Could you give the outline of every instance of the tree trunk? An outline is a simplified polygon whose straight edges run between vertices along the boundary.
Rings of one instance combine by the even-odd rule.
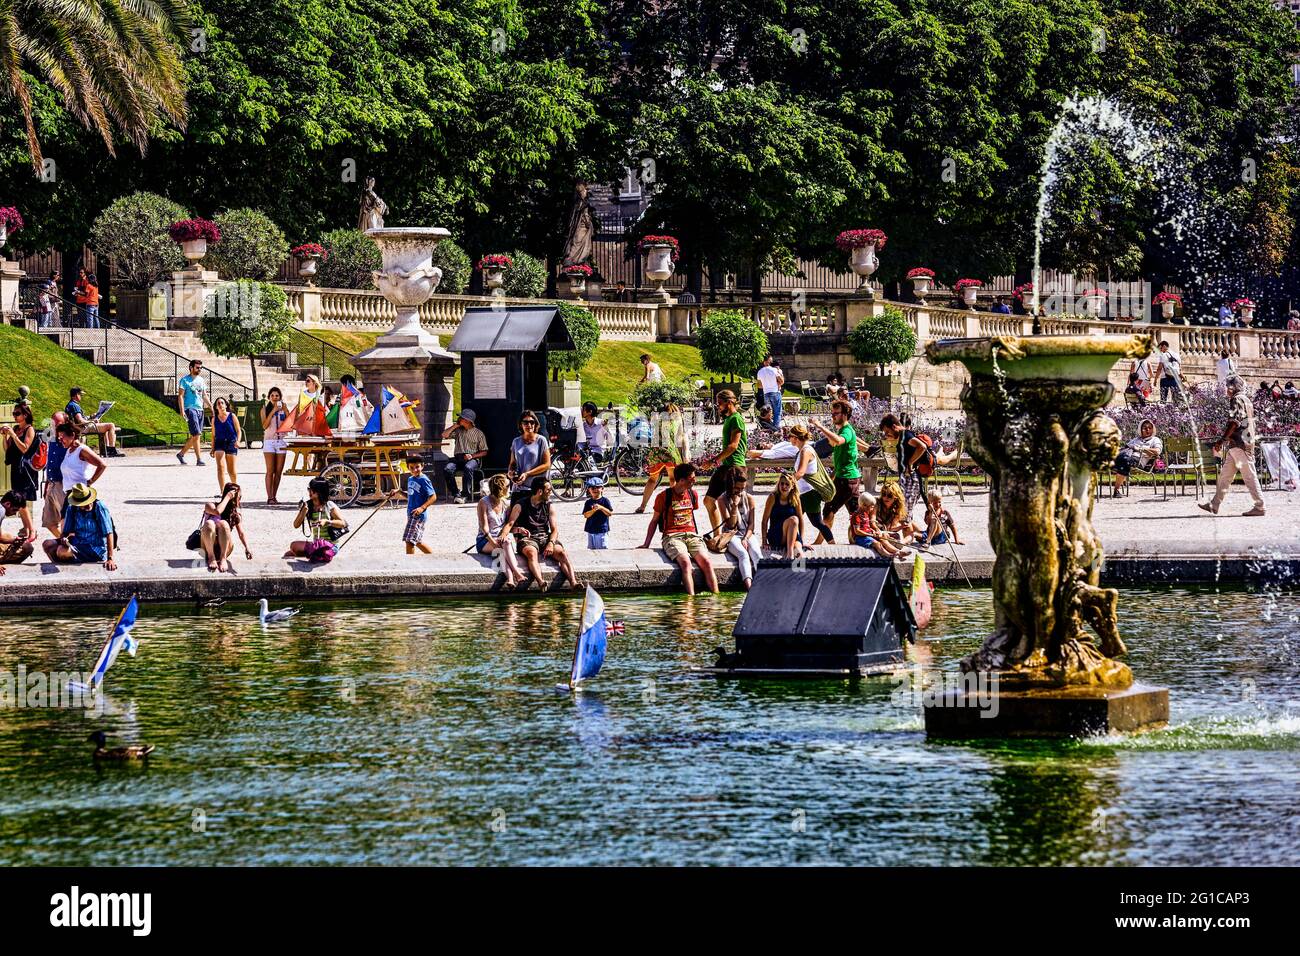
[[[96,280],[99,286],[100,303],[99,312],[101,319],[105,317],[109,309],[111,294],[111,269],[107,256],[96,256]]]
[[[252,376],[252,398],[257,401],[260,397],[258,390],[256,357],[250,354],[249,357]]]
[[[762,293],[762,283],[761,260],[758,256],[754,256],[751,260],[751,301],[756,302],[761,301]]]

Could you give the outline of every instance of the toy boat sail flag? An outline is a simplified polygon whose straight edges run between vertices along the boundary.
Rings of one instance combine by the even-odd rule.
[[[581,680],[593,677],[599,672],[604,661],[607,643],[608,628],[603,601],[595,589],[588,584],[584,598],[580,630],[576,645],[568,686],[569,690],[577,690]]]
[[[332,433],[326,419],[326,412],[320,401],[304,392],[300,396],[298,407],[292,421],[292,428],[299,437],[332,437]]]
[[[364,393],[347,382],[343,382],[339,400],[330,410],[326,417],[327,425],[339,432],[352,433],[362,433],[374,410]]]
[[[913,569],[910,603],[918,629],[926,627],[932,618],[931,585],[926,579],[924,559],[917,553]]]
[[[381,386],[381,407],[373,410],[364,428],[364,434],[393,434],[420,430],[421,426],[415,410],[419,402],[407,398],[399,391],[386,386]]]
[[[105,674],[115,661],[119,653],[124,649],[134,658],[139,643],[130,633],[136,622],[138,611],[138,600],[134,595],[119,616],[109,637],[101,650],[90,676],[87,684],[74,683],[69,685],[80,690],[97,688],[102,682]]]

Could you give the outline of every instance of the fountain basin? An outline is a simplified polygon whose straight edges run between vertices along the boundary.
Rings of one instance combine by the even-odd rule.
[[[1167,688],[1135,683],[1124,689],[1066,688],[1047,690],[998,690],[983,694],[954,690],[938,695],[924,707],[925,730],[928,737],[939,739],[966,739],[1020,737],[1031,738],[1076,738],[1147,731],[1165,726],[1169,719],[1169,694]]]
[[[973,375],[1003,376],[1013,380],[1049,379],[1065,382],[1106,382],[1113,364],[1120,359],[1142,357],[1151,353],[1154,339],[1149,335],[1095,337],[1077,336],[990,337],[945,339],[932,342],[925,349],[927,359],[935,365],[960,360]]]

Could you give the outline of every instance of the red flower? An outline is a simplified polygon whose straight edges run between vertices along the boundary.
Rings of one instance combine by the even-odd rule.
[[[1153,298],[1153,304],[1159,305],[1168,302],[1173,302],[1178,306],[1182,306],[1182,301],[1181,296],[1176,293],[1166,291],[1162,291]]]
[[[310,242],[291,248],[291,254],[296,257],[303,258],[319,257],[323,260],[328,259],[328,250],[319,243]]]
[[[1034,291],[1034,286],[1032,282],[1027,282],[1015,288],[1013,292],[1014,296],[1023,302],[1027,298],[1031,298]]]
[[[835,243],[842,251],[851,252],[855,249],[874,244],[878,252],[883,249],[887,241],[886,233],[878,229],[854,229],[842,231],[836,238]]]
[[[983,284],[982,280],[971,278],[963,278],[958,280],[953,287],[954,291],[959,293],[968,288],[981,288]]]
[[[12,207],[0,207],[0,225],[3,225],[11,233],[16,232],[24,227],[25,223],[21,215],[16,208]]]
[[[482,257],[477,264],[476,268],[481,271],[487,269],[500,268],[504,269],[509,267],[514,263],[510,256],[503,254],[487,254]]]
[[[173,223],[168,230],[170,236],[175,242],[180,243],[202,239],[214,243],[220,241],[221,235],[217,226],[209,220],[198,218],[192,218]]]
[[[1256,305],[1253,300],[1246,298],[1240,298],[1232,303],[1233,310],[1239,310],[1245,308],[1249,308],[1253,309]]]
[[[929,278],[933,279],[935,275],[934,271],[925,267],[916,267],[906,272],[906,278],[910,279],[923,278]]]
[[[672,248],[671,259],[675,264],[678,261],[680,249],[678,240],[674,237],[666,235],[647,235],[641,239],[638,245],[639,252],[644,256],[649,246],[662,245],[667,245]]]
[[[569,265],[564,267],[564,271],[567,276],[579,276],[590,277],[593,271],[590,265],[580,263]]]

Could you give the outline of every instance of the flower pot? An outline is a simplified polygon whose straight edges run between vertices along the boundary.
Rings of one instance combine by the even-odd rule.
[[[1160,304],[1162,317],[1166,320],[1173,320],[1175,313],[1176,303],[1172,301],[1165,301]]]
[[[674,274],[675,266],[672,260],[672,246],[665,244],[654,244],[646,247],[644,251],[645,263],[644,275],[651,281],[653,287],[650,297],[652,301],[666,302],[670,301],[670,297],[663,284]]]
[[[3,248],[7,240],[7,223],[0,223],[0,248]]]
[[[961,301],[968,307],[973,309],[976,305],[978,292],[978,287],[969,286],[961,289]]]
[[[1100,318],[1104,305],[1104,297],[1093,295],[1087,295],[1080,297],[1080,308],[1083,313],[1092,318]]]
[[[568,283],[569,298],[576,299],[582,298],[586,287],[586,277],[581,274],[566,274],[566,278]]]
[[[869,295],[873,292],[870,283],[870,277],[877,269],[879,264],[875,250],[875,243],[854,248],[850,256],[850,268],[861,279],[857,292]]]
[[[1240,315],[1242,323],[1247,326],[1251,325],[1253,319],[1254,307],[1242,307],[1240,310]]]
[[[504,283],[504,267],[488,267],[484,269],[484,284],[490,295],[504,295],[503,289]]]
[[[308,256],[300,259],[298,266],[299,276],[309,285],[313,284],[313,278],[317,273],[320,260],[319,256]]]
[[[207,240],[203,238],[184,241],[180,244],[182,252],[186,259],[192,263],[196,263],[205,257],[207,250]]]
[[[914,295],[919,300],[923,302],[926,296],[932,290],[933,280],[931,277],[917,277],[912,279]]]

